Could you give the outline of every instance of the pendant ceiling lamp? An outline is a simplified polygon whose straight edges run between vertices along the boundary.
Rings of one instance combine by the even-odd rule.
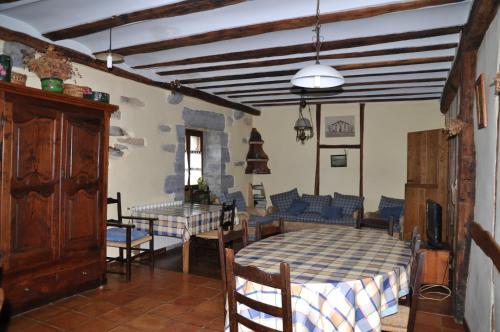
[[[336,69],[330,66],[320,64],[319,56],[321,45],[321,40],[320,31],[321,27],[320,22],[320,0],[317,0],[316,19],[315,31],[316,37],[315,45],[316,55],[316,60],[315,64],[304,67],[295,74],[291,80],[291,83],[295,86],[306,88],[329,88],[342,85],[344,84],[344,78]]]
[[[107,67],[110,71],[113,67],[113,64],[117,64],[122,63],[124,62],[124,58],[122,55],[115,53],[112,52],[112,28],[110,28],[109,33],[109,47],[108,52],[103,52],[96,54],[96,59],[106,62]]]
[[[294,128],[296,132],[296,141],[300,141],[304,145],[305,141],[310,139],[314,136],[314,132],[312,124],[312,120],[310,106],[309,109],[309,119],[304,117],[302,111],[307,106],[306,100],[302,94],[299,109],[299,117],[296,122]]]

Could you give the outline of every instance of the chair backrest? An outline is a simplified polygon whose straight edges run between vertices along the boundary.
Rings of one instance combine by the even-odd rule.
[[[283,218],[279,218],[279,224],[277,225],[273,224],[275,223],[269,224],[262,224],[261,222],[257,221],[255,225],[255,241],[259,241],[262,239],[272,236],[285,233],[285,223]]]
[[[233,199],[232,204],[227,204],[223,203],[222,205],[220,217],[220,227],[224,230],[233,230],[234,226],[235,212],[235,202]],[[226,216],[228,212],[230,212],[228,219],[227,216]]]
[[[240,250],[247,246],[248,240],[248,228],[246,219],[241,219],[241,229],[237,230],[232,230],[225,232],[220,227],[218,230],[218,245],[220,266],[221,270],[221,275],[223,288],[223,292],[224,308],[225,306],[226,293],[227,287],[226,274],[225,249],[228,244],[231,245],[236,241],[241,240],[242,244]],[[232,247],[234,251],[235,250],[233,245]]]
[[[122,214],[121,197],[121,193],[119,192],[117,192],[117,194],[116,198],[110,197],[107,198],[107,205],[116,204],[117,206],[117,219],[108,219],[108,221],[113,221],[117,222],[122,223]]]
[[[416,225],[413,229],[411,239],[411,248],[412,254],[415,250],[415,244],[417,240],[417,236],[420,240],[420,234],[418,233],[418,229]]]
[[[410,295],[409,299],[410,309],[407,331],[412,332],[414,329],[416,317],[418,299],[420,295],[420,289],[422,281],[422,277],[423,267],[425,259],[426,253],[425,251],[417,251],[415,255],[415,259],[412,264],[411,268],[410,277]]]
[[[225,249],[226,255],[226,273],[228,289],[228,303],[230,332],[238,332],[238,324],[241,324],[254,331],[276,331],[276,330],[257,323],[241,315],[237,311],[237,303],[240,303],[250,308],[282,319],[284,332],[292,332],[292,316],[291,299],[290,272],[289,265],[285,263],[280,263],[280,274],[274,274],[267,273],[254,266],[244,266],[239,264],[234,261],[234,252],[230,249]],[[279,307],[256,301],[236,291],[236,277],[240,277],[246,280],[266,286],[281,290],[281,300],[282,306]]]

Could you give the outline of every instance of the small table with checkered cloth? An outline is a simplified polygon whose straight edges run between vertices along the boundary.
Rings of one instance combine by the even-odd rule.
[[[183,273],[189,273],[189,241],[191,236],[213,230],[218,229],[220,221],[221,205],[208,205],[184,203],[180,202],[181,203],[147,209],[140,211],[134,211],[132,216],[147,217],[153,217],[158,219],[154,223],[154,235],[182,238],[183,242]],[[134,220],[137,230],[148,230],[149,224],[139,220]],[[240,224],[236,213],[234,224]]]
[[[236,262],[245,265],[254,265],[268,272],[279,273],[279,262],[286,262],[290,264],[293,320],[294,331],[381,331],[381,317],[398,312],[398,298],[408,294],[408,285],[410,254],[409,244],[389,236],[386,232],[370,229],[357,229],[339,225],[335,225],[327,229],[305,230],[277,235],[252,244],[241,250],[236,256]],[[281,307],[280,291],[237,278],[237,290],[258,301]],[[238,311],[246,317],[278,330],[282,329],[282,320],[252,310],[238,303]],[[239,331],[247,331],[240,324]],[[225,331],[229,330],[227,317]]]

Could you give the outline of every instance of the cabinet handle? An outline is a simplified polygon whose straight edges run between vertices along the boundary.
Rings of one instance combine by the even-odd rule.
[[[25,287],[24,290],[25,292],[29,292],[32,290],[28,287]]]
[[[83,271],[82,274],[83,276],[87,276],[88,273],[85,271]]]

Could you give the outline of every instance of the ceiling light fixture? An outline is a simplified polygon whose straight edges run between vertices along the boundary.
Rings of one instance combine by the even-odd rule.
[[[321,45],[321,40],[320,31],[321,27],[320,22],[320,0],[317,0],[316,19],[315,31],[316,37],[315,47],[316,53],[316,60],[315,64],[304,67],[295,74],[291,80],[291,83],[295,86],[306,88],[329,88],[342,85],[344,84],[344,78],[336,69],[330,66],[320,64],[320,56],[319,56]]]
[[[124,57],[121,55],[117,53],[113,53],[112,50],[112,28],[110,28],[109,33],[109,48],[107,52],[103,52],[96,54],[96,59],[97,59],[106,63],[107,68],[110,70],[113,68],[113,64],[117,64],[125,62],[124,61]]]
[[[296,122],[294,128],[296,132],[296,140],[301,142],[303,145],[305,141],[314,137],[314,132],[312,124],[312,119],[310,107],[306,102],[306,101],[302,93],[299,108],[299,117]],[[309,119],[304,117],[302,111],[307,105],[309,109]]]

